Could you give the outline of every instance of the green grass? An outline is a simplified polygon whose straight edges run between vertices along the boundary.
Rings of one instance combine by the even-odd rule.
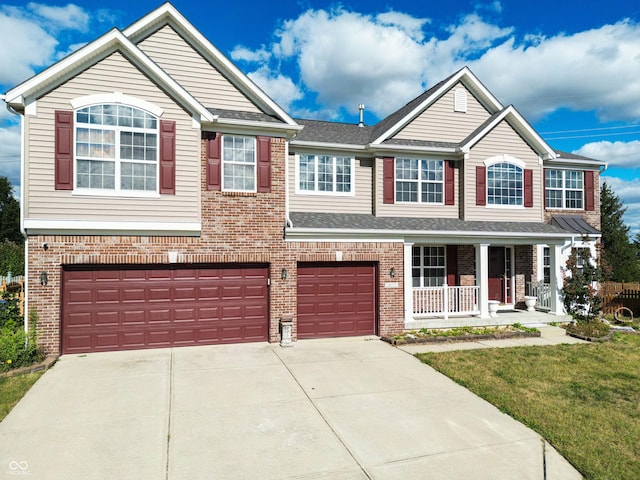
[[[453,352],[418,354],[420,359],[493,404],[503,411],[540,433],[588,479],[640,479],[640,336],[615,334],[612,342],[597,344],[585,344],[458,351]]]
[[[0,421],[2,421],[44,372],[40,371],[34,373],[12,377],[0,377]]]

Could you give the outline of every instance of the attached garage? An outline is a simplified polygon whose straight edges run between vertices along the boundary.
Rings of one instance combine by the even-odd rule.
[[[346,336],[369,335],[376,333],[377,292],[376,285],[376,265],[372,263],[336,263],[299,264],[297,272],[297,335],[299,339]]]
[[[68,266],[63,269],[61,349],[63,353],[72,353],[212,344],[263,341],[268,339],[269,306],[268,291],[268,267],[264,265],[234,265],[84,266]]]

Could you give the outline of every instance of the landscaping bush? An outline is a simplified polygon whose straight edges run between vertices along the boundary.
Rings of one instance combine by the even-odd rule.
[[[0,303],[0,372],[7,371],[11,369],[30,365],[39,361],[44,357],[42,350],[37,345],[37,337],[36,333],[37,315],[35,310],[31,311],[29,317],[29,334],[25,333],[23,316],[19,312],[17,293],[5,291],[2,295],[2,303]]]

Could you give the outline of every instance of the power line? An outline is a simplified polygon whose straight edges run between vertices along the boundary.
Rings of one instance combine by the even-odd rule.
[[[549,138],[544,139],[548,141],[559,140],[569,139],[586,138],[593,138],[613,136],[628,135],[640,135],[640,131],[635,132],[629,132],[611,133],[607,134],[589,135],[584,135],[568,136]]]
[[[633,128],[640,127],[640,124],[632,124],[634,125],[618,126],[591,128],[580,129],[570,130],[566,130],[546,132],[538,132],[542,135],[547,135],[565,133],[574,133],[592,131],[608,130],[619,129]]]

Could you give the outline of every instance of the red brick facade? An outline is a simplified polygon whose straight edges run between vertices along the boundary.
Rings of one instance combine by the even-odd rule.
[[[403,327],[403,243],[324,243],[288,242],[284,240],[285,215],[285,139],[271,138],[271,191],[267,193],[232,193],[207,190],[205,182],[206,157],[203,143],[201,199],[202,231],[200,237],[120,235],[91,236],[53,235],[30,235],[28,241],[29,309],[35,309],[39,317],[39,340],[49,353],[60,353],[60,335],[62,266],[66,265],[85,264],[169,264],[168,252],[178,252],[178,263],[262,263],[270,266],[270,318],[269,337],[271,342],[279,340],[279,321],[281,317],[296,317],[296,262],[336,261],[336,252],[342,252],[342,260],[377,262],[379,300],[378,333],[386,335],[399,332]],[[388,287],[390,267],[395,267],[397,287]],[[44,270],[48,275],[48,286],[41,286],[37,279]],[[280,273],[282,268],[287,268],[287,278],[282,281]]]

